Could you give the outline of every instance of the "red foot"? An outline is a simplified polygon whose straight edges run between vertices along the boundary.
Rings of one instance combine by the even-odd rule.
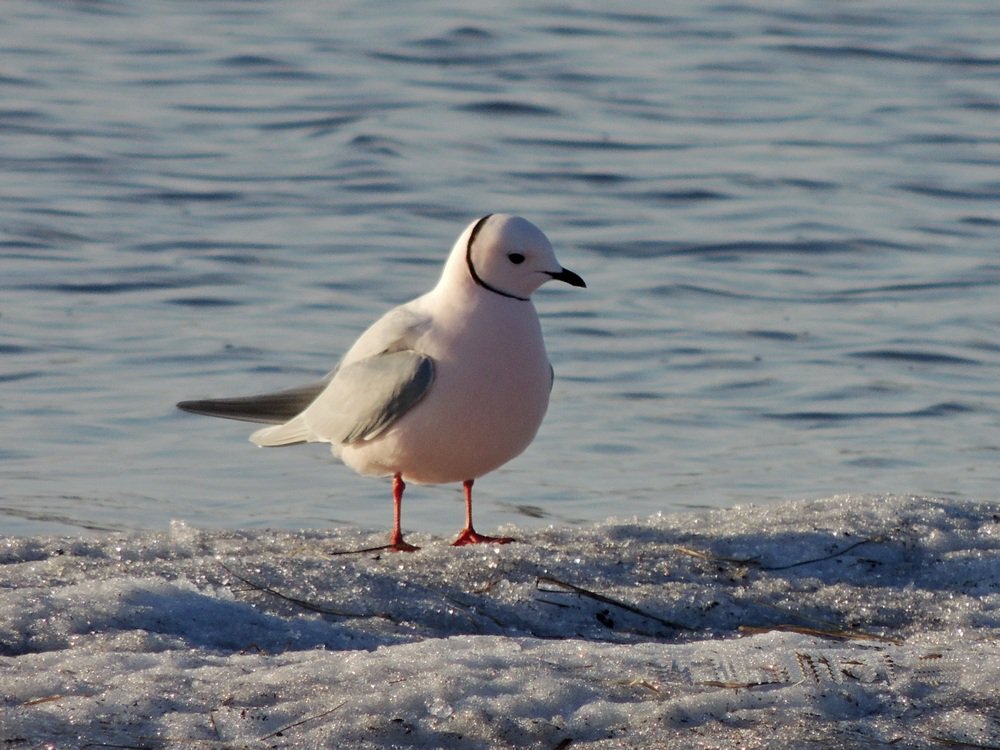
[[[410,544],[404,541],[402,534],[398,534],[394,533],[391,538],[389,543],[385,548],[395,552],[414,552],[420,549],[420,547]]]
[[[399,540],[401,541],[389,544],[386,548],[394,552],[413,552],[418,551],[421,547],[404,542],[406,541]]]
[[[396,552],[413,552],[418,551],[419,547],[409,544],[404,541],[401,529],[401,506],[403,494],[406,486],[402,479],[401,474],[397,472],[393,478],[394,518],[393,528],[390,537],[390,542],[387,548]]]
[[[398,552],[415,552],[421,548],[401,540],[394,542],[388,544],[365,548],[342,551],[334,551],[329,554],[337,556],[372,553],[385,551]]]
[[[452,544],[452,546],[460,546],[483,543],[504,544],[510,543],[516,540],[512,537],[497,537],[480,534],[470,527],[464,529]]]
[[[466,513],[466,523],[464,528],[458,537],[452,544],[456,546],[485,543],[504,544],[510,543],[516,541],[511,537],[493,537],[480,534],[474,530],[472,516],[472,488],[474,483],[474,479],[467,479],[463,483],[465,497]]]

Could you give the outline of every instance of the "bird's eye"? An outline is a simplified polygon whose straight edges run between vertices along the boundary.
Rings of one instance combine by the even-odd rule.
[[[511,253],[506,257],[514,264],[520,264],[524,262],[525,258],[524,254],[516,253]]]

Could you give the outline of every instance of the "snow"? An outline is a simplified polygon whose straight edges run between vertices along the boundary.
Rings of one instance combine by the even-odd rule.
[[[450,547],[445,539],[413,534],[419,553],[331,554],[381,544],[385,535],[349,529],[289,531],[205,531],[177,522],[168,532],[84,537],[4,538],[0,543],[0,738],[4,747],[615,748],[663,746],[693,748],[988,747],[1000,744],[1000,505],[918,497],[847,496],[827,499],[528,531],[505,528],[520,541],[506,546]]]

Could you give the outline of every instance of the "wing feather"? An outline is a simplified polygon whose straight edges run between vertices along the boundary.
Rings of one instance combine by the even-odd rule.
[[[256,431],[250,439],[258,445],[268,447],[292,444],[306,441],[346,444],[377,437],[420,401],[428,391],[434,378],[434,363],[429,357],[410,350],[385,353],[357,361],[338,369],[325,389],[305,411],[287,423]]]
[[[183,401],[177,404],[178,409],[197,414],[253,422],[280,424],[291,419],[306,409],[329,384],[332,374],[322,380],[314,383],[273,393],[241,397]]]
[[[275,425],[255,431],[249,439],[260,446],[287,445],[304,442],[326,442],[341,444],[371,439],[382,433],[424,397],[434,378],[434,365],[430,358],[414,350],[416,342],[430,324],[429,318],[420,311],[420,298],[413,302],[390,310],[362,334],[335,369],[319,382],[274,393],[254,396],[179,402],[177,406],[183,410],[199,414]]]

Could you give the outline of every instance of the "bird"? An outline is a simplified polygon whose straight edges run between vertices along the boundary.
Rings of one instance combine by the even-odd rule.
[[[554,373],[545,350],[540,321],[531,297],[538,288],[553,279],[576,287],[587,287],[581,276],[561,266],[547,237],[537,226],[522,217],[493,212],[469,224],[456,240],[435,286],[422,295],[388,311],[361,334],[333,370],[318,382],[273,393],[243,397],[181,401],[176,407],[190,413],[270,424],[249,436],[257,446],[272,447],[308,443],[329,443],[334,456],[359,474],[392,477],[393,524],[388,544],[377,548],[410,553],[420,548],[405,541],[401,526],[402,499],[407,482],[419,484],[462,483],[465,497],[465,526],[452,544],[507,543],[513,538],[482,535],[473,528],[472,491],[474,481],[520,455],[533,440],[546,414]]]

